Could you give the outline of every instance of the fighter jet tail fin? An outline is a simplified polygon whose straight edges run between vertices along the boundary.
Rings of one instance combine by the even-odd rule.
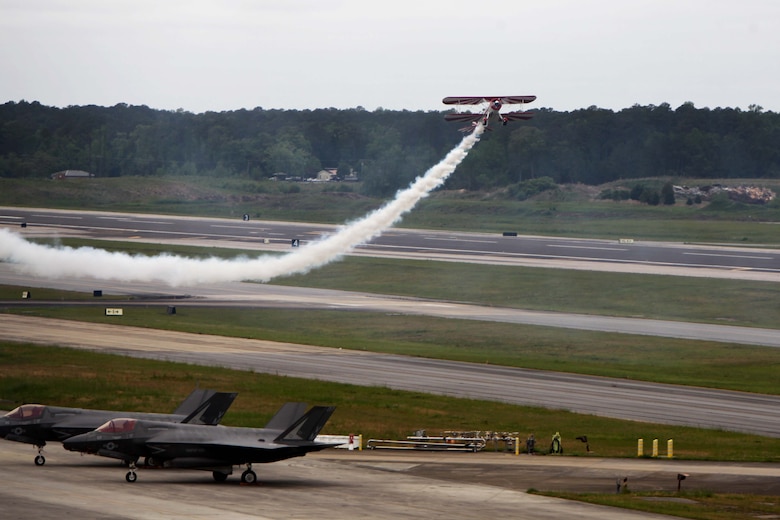
[[[211,396],[184,419],[183,418],[182,423],[208,425],[218,425],[233,402],[238,393],[214,392]]]
[[[264,429],[275,430],[286,430],[305,414],[308,405],[306,403],[294,402],[288,402],[283,405],[269,421],[265,426]]]
[[[189,415],[195,411],[216,393],[216,391],[208,389],[195,388],[181,403],[173,413],[176,415]]]
[[[280,443],[313,442],[328,420],[335,410],[335,406],[314,406],[305,414],[301,417],[279,436],[274,440]]]

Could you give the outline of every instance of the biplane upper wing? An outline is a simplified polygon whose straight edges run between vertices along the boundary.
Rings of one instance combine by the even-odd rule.
[[[483,118],[485,114],[479,113],[449,113],[444,115],[445,121],[470,122],[474,122],[479,120]]]
[[[445,104],[454,105],[475,105],[480,104],[487,101],[487,99],[483,97],[463,96],[461,97],[445,97],[442,102]]]
[[[536,100],[536,96],[532,95],[525,96],[508,96],[500,98],[503,104],[521,104],[528,103],[532,102]]]
[[[507,121],[528,120],[532,118],[534,114],[531,112],[508,112],[510,113],[505,113],[500,116]]]
[[[474,96],[446,97],[442,100],[444,104],[453,105],[476,105],[485,102],[490,102],[494,100],[500,100],[502,104],[521,104],[533,102],[537,97],[533,95],[528,95],[524,96]]]

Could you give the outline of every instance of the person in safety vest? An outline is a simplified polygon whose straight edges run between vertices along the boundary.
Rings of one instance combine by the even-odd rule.
[[[561,436],[559,432],[556,432],[553,436],[550,451],[550,453],[554,453],[559,454],[563,452],[561,440]]]

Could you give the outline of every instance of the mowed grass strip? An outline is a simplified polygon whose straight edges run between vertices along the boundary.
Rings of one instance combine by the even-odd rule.
[[[349,257],[306,274],[276,279],[275,284],[399,295],[504,307],[613,316],[622,316],[774,328],[780,328],[780,283],[676,276],[603,272],[579,270],[505,266],[357,257]]]
[[[771,394],[780,394],[777,376],[780,371],[780,349],[711,342],[521,325],[347,310],[277,309],[227,307],[212,308],[178,305],[176,315],[168,315],[166,305],[152,303],[125,307],[123,316],[105,316],[105,306],[122,306],[122,303],[84,306],[10,307],[0,310],[19,314],[171,330],[194,333],[275,341],[519,367]]]
[[[553,410],[392,390],[381,387],[366,387],[183,364],[123,357],[73,349],[2,342],[0,349],[0,405],[9,409],[23,403],[35,402],[54,405],[130,411],[171,412],[195,386],[240,393],[222,422],[227,425],[259,427],[263,425],[285,401],[299,401],[336,406],[337,410],[323,432],[330,434],[362,434],[365,439],[403,439],[419,428],[432,434],[450,430],[516,432],[522,441],[533,432],[543,453],[547,448],[546,442],[557,430],[562,433],[565,452],[568,456],[636,457],[637,439],[674,439],[675,457],[681,459],[750,461],[777,461],[780,456],[780,440],[738,433],[617,420]],[[587,434],[592,452],[586,452],[585,446],[574,438]]]
[[[683,518],[699,520],[730,520],[759,519],[774,519],[780,517],[780,502],[776,496],[740,494],[720,494],[704,491],[683,491],[679,492],[628,492],[617,494],[590,494],[545,492],[540,494],[591,503]]]

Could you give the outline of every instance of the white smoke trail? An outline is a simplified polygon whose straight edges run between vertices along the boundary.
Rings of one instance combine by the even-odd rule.
[[[20,235],[0,228],[0,261],[15,263],[18,269],[37,276],[52,278],[72,276],[111,280],[148,282],[157,281],[173,286],[248,280],[267,281],[280,276],[303,273],[331,262],[376,237],[396,223],[422,199],[442,184],[461,162],[479,139],[483,130],[482,125],[477,125],[476,129],[468,135],[440,162],[410,184],[408,188],[398,192],[393,200],[359,220],[342,228],[336,233],[282,256],[267,255],[250,259],[195,259],[166,254],[151,257],[112,252],[88,247],[77,248],[44,246],[26,241]]]

